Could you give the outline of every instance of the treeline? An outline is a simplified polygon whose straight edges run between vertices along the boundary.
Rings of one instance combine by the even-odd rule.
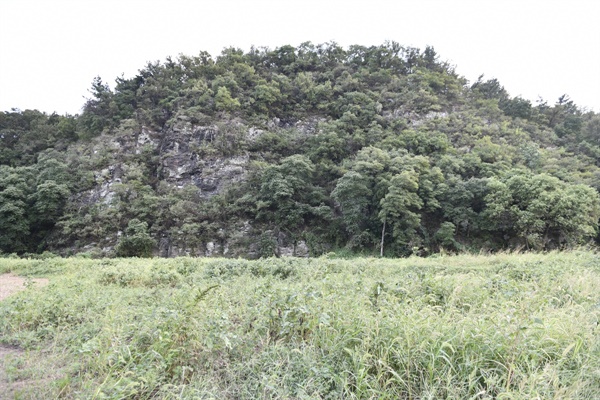
[[[193,254],[204,254],[210,242],[229,254],[254,257],[278,254],[282,239],[293,244],[305,243],[312,255],[343,248],[356,253],[395,255],[428,254],[441,250],[524,248],[541,250],[590,243],[598,238],[600,171],[600,115],[580,108],[565,95],[552,104],[542,100],[534,104],[519,97],[511,97],[496,79],[468,83],[429,47],[423,51],[391,42],[380,46],[343,48],[333,43],[242,50],[230,48],[214,59],[207,53],[147,64],[134,78],[117,78],[113,89],[97,77],[92,84],[91,95],[78,116],[49,115],[29,110],[0,113],[0,249],[4,253],[104,249],[106,254],[145,255],[156,253],[163,242]],[[186,150],[195,159],[211,161],[243,156],[248,160],[242,180],[208,196],[192,178],[186,185],[174,184],[163,162],[172,133],[182,121],[192,126],[212,126],[219,133]],[[114,151],[110,143],[146,131],[156,132],[162,139],[160,146],[150,142],[135,151]],[[116,167],[120,178],[104,187]],[[92,195],[103,190],[111,192],[100,199]]]

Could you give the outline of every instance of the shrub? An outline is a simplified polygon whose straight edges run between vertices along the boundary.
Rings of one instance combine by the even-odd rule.
[[[146,222],[139,221],[137,218],[130,220],[124,237],[117,243],[116,252],[117,256],[122,257],[151,257],[153,249],[155,248],[156,244],[155,240],[147,233],[148,226]]]

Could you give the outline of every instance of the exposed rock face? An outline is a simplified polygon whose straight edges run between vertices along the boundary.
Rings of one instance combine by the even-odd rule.
[[[124,121],[119,129],[118,136],[105,136],[98,138],[91,150],[95,156],[108,161],[94,175],[96,187],[79,195],[77,200],[83,204],[96,204],[102,207],[113,207],[117,198],[119,184],[126,182],[128,171],[135,167],[136,159],[147,159],[151,155],[155,168],[156,179],[179,189],[192,185],[198,188],[200,197],[208,199],[222,192],[229,186],[243,181],[247,175],[250,157],[239,144],[256,142],[264,132],[290,128],[303,136],[317,133],[319,124],[324,119],[316,118],[295,122],[285,122],[275,119],[268,122],[265,129],[245,125],[240,121],[234,119],[222,124],[195,125],[188,116],[179,116],[161,131],[137,126],[132,120]],[[158,232],[155,237],[157,244],[156,256],[164,257],[187,256],[220,256],[258,258],[260,254],[257,238],[262,234],[253,227],[248,220],[229,227],[227,233],[220,232],[215,236],[194,247],[186,247],[169,236],[169,232]],[[309,247],[302,241],[293,243],[283,236],[276,240],[275,255],[309,257]],[[101,239],[90,247],[88,242],[86,250],[109,254],[120,238],[116,235]]]
[[[278,247],[278,252],[281,257],[309,257],[309,251],[308,247],[304,241],[298,241],[297,243],[290,245],[282,247]]]
[[[206,197],[219,193],[225,185],[242,180],[249,160],[248,155],[233,155],[229,157],[212,155],[207,150],[208,145],[218,140],[225,142],[230,138],[220,138],[227,133],[217,125],[201,126],[195,126],[185,118],[180,118],[164,135],[159,146],[160,163],[158,173],[161,178],[180,188],[189,184],[193,184],[201,189],[201,194]],[[233,128],[240,128],[240,125]]]
[[[284,234],[281,231],[278,236],[276,254],[282,257],[309,257],[309,249],[305,241],[302,240],[298,241],[293,241]]]
[[[108,149],[103,147],[103,151],[125,154],[140,154],[145,151],[158,153],[158,177],[174,186],[181,188],[192,183],[199,188],[203,196],[208,197],[218,193],[228,184],[237,182],[243,179],[246,171],[249,158],[246,154],[226,156],[207,153],[205,144],[214,142],[222,132],[218,126],[195,126],[184,120],[164,132],[157,132],[143,126],[138,133],[123,134],[109,142]],[[109,203],[114,195],[113,185],[121,182],[124,169],[122,162],[116,162],[97,172],[94,177],[97,185],[88,195],[88,201]],[[253,135],[259,135],[262,131],[255,128],[249,128]],[[101,150],[95,149],[94,154]]]

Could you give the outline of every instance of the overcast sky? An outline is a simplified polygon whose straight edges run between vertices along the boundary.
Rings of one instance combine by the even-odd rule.
[[[535,102],[540,96],[552,104],[565,92],[580,106],[600,113],[600,0],[414,0],[382,1],[294,0],[264,1],[120,0],[46,0],[42,1],[0,0],[0,112],[14,108],[73,114],[79,113],[94,77],[99,76],[112,85],[117,76],[133,77],[148,61],[163,60],[168,56],[195,55],[204,50],[216,57],[224,47],[233,46],[248,50],[251,45],[274,47],[311,41],[315,44],[334,41],[345,47],[352,44],[377,45],[389,40],[423,49],[431,44],[442,59],[456,66],[456,71],[473,83],[481,73],[487,78],[497,78],[513,97],[519,95]]]

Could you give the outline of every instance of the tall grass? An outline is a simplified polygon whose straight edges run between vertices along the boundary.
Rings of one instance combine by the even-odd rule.
[[[505,399],[600,398],[600,257],[593,252],[579,251],[566,253],[445,256],[427,259],[269,259],[255,261],[187,258],[142,260],[130,259],[102,260],[74,259],[24,260],[0,259],[0,271],[50,277],[51,285],[40,289],[31,288],[0,303],[0,342],[30,349],[31,355],[61,364],[61,375],[44,388],[50,397],[112,399],[188,398],[251,399],[260,398]],[[22,396],[35,398],[35,387]]]

